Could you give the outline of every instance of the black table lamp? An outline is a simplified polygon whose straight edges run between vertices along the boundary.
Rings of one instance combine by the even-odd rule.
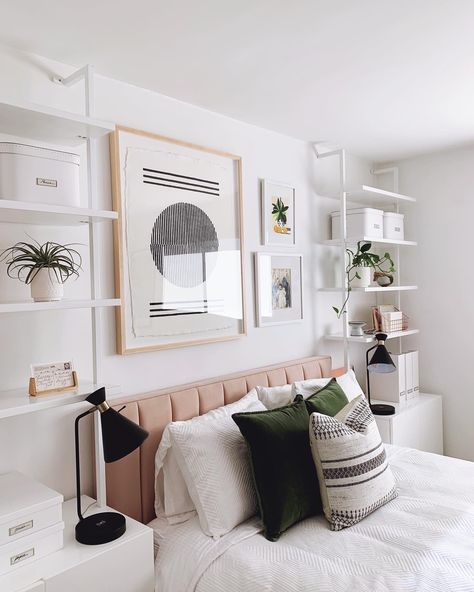
[[[386,333],[375,333],[375,339],[377,340],[377,344],[367,350],[366,355],[367,381],[367,394],[368,400],[372,413],[376,415],[391,415],[395,413],[395,409],[394,406],[386,404],[371,404],[370,389],[370,373],[390,373],[396,371],[396,367],[390,355],[385,346],[385,342],[388,337]],[[374,350],[375,351],[369,363],[369,353]]]
[[[95,406],[78,416],[75,421],[75,448],[76,470],[77,510],[79,521],[75,528],[75,536],[77,541],[81,543],[91,545],[107,543],[118,538],[124,534],[126,529],[126,523],[125,518],[122,514],[114,512],[100,512],[87,517],[82,516],[81,498],[79,444],[79,421],[84,417],[96,411],[100,411],[104,457],[106,463],[114,462],[124,457],[140,446],[148,436],[148,432],[135,423],[120,414],[121,410],[117,411],[111,408],[106,400],[105,388],[101,387],[85,399]]]

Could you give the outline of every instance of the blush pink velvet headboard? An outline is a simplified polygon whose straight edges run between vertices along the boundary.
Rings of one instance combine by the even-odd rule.
[[[164,429],[169,422],[179,420],[186,420],[205,413],[215,408],[238,400],[256,386],[275,386],[289,384],[298,380],[331,376],[331,358],[321,356],[301,359],[279,364],[206,380],[201,382],[159,390],[114,401],[113,407],[117,409],[126,404],[122,414],[139,424],[149,432],[149,436],[141,448],[119,461],[106,465],[107,501],[108,505],[146,524],[155,517],[154,506],[154,459]]]

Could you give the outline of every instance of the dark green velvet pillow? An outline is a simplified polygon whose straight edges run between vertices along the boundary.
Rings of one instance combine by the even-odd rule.
[[[294,402],[284,407],[266,411],[237,413],[232,416],[249,446],[253,474],[261,517],[264,525],[264,536],[271,541],[276,541],[282,533],[292,525],[305,518],[322,512],[322,508],[316,471],[311,452],[309,440],[309,416],[304,400],[298,395]]]
[[[309,414],[316,412],[333,417],[349,403],[347,397],[334,377],[326,386],[315,391],[315,393],[306,399],[305,403]]]

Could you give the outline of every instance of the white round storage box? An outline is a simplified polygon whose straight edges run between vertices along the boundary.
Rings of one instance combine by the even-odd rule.
[[[404,240],[404,214],[397,213],[393,212],[384,212],[383,225],[383,236],[387,239]]]
[[[70,206],[80,206],[80,194],[79,177],[80,155],[16,143],[0,142],[0,198],[11,200]]]
[[[382,210],[371,208],[356,208],[347,210],[347,239],[379,238],[383,238],[384,214]],[[332,228],[332,239],[340,239],[340,211],[331,212]]]

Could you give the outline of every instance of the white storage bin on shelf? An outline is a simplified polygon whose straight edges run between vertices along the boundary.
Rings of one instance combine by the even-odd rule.
[[[359,239],[363,237],[380,238],[384,238],[384,211],[373,208],[356,208],[347,210],[347,239]],[[332,239],[340,239],[340,211],[331,212],[332,230]]]
[[[76,154],[10,142],[0,142],[0,198],[11,200],[60,205],[80,206],[80,193],[79,176],[80,156]]]
[[[0,551],[5,546],[10,546],[11,543],[23,538],[27,539],[31,536],[52,526],[62,523],[62,508],[63,496],[55,491],[29,477],[17,472],[0,475]]]
[[[404,214],[392,212],[384,212],[383,219],[383,237],[386,239],[404,240]]]

